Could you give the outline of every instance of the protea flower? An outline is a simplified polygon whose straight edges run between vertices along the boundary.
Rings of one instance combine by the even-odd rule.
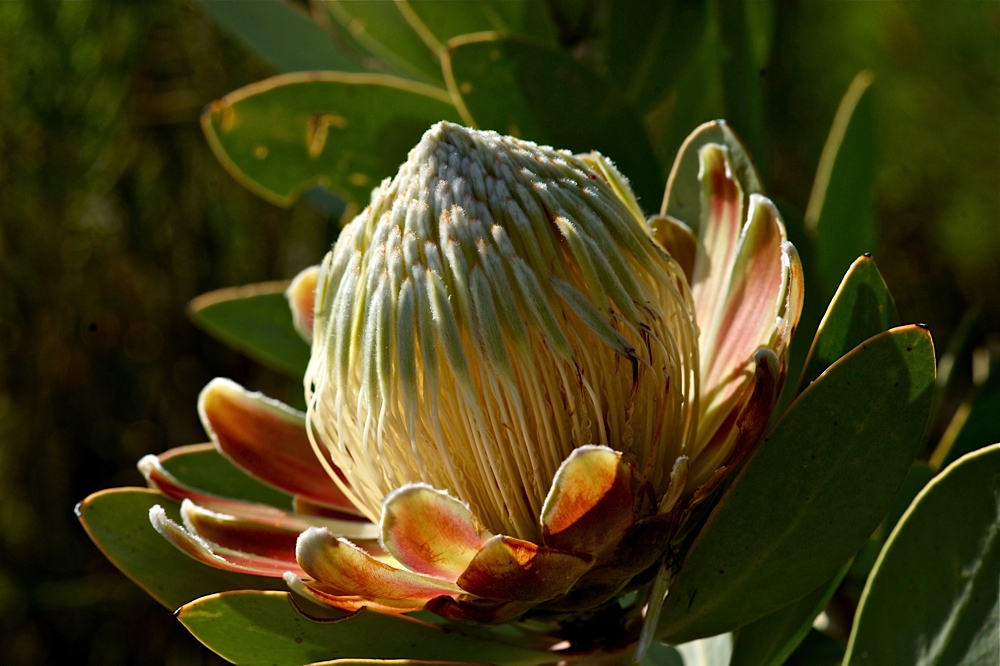
[[[313,343],[305,384],[308,410],[304,415],[222,379],[205,388],[198,405],[207,431],[221,451],[251,474],[297,497],[294,513],[204,495],[172,478],[154,456],[139,464],[151,484],[182,502],[183,528],[155,507],[150,516],[157,529],[186,552],[214,566],[284,578],[293,590],[333,607],[398,613],[425,609],[449,619],[488,624],[533,617],[573,623],[670,568],[671,544],[691,514],[755,445],[767,423],[783,378],[785,354],[801,308],[802,281],[800,264],[774,205],[745,182],[750,170],[704,128],[695,133],[699,188],[687,203],[694,220],[664,214],[647,222],[625,178],[599,153],[576,155],[497,134],[440,123],[429,129],[395,176],[373,191],[371,204],[347,226],[321,266],[302,273],[288,291],[297,326]],[[679,159],[667,189],[696,180]]]

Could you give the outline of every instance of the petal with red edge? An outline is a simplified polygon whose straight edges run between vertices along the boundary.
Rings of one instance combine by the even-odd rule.
[[[443,594],[452,594],[460,592],[459,588],[449,582],[389,566],[371,556],[347,540],[337,537],[328,530],[321,528],[310,528],[299,536],[296,552],[299,564],[306,573],[317,581],[323,592],[333,595],[355,596],[378,601],[420,601],[421,605],[430,599]]]
[[[703,395],[709,394],[713,405],[724,403],[728,397],[739,391],[739,384],[749,380],[751,359],[758,348],[774,344],[781,311],[785,306],[788,269],[782,248],[786,238],[780,216],[770,201],[758,195],[752,195],[748,222],[741,235],[737,254],[731,270],[731,279],[711,338],[712,344],[701,347],[708,363],[708,374],[703,376]]]
[[[292,281],[285,293],[293,316],[293,323],[296,330],[302,338],[311,343],[314,316],[315,292],[320,270],[320,266],[312,266],[301,271]]]
[[[340,520],[286,512],[271,506],[226,498],[202,492],[180,481],[166,470],[156,456],[148,455],[139,461],[138,467],[152,487],[177,500],[190,500],[207,509],[234,517],[244,521],[276,526],[298,533],[313,526],[330,528],[335,533],[354,539],[373,540],[378,539],[378,527],[368,521]]]
[[[607,447],[588,445],[575,449],[562,463],[556,473],[541,512],[541,521],[544,544],[554,548],[590,553],[618,540],[634,521],[632,482],[632,469],[622,459],[622,454]]]
[[[760,348],[754,356],[755,368],[752,387],[746,400],[739,403],[735,418],[729,419],[724,427],[720,428],[693,461],[687,485],[690,492],[710,480],[719,485],[725,476],[714,475],[717,468],[723,466],[730,469],[741,462],[762,437],[776,403],[780,387],[781,365],[777,355],[768,348]],[[704,489],[703,494],[711,492],[713,487]]]
[[[381,522],[381,539],[386,549],[408,568],[419,573],[455,581],[491,536],[473,515],[467,505],[443,492],[422,484],[407,484],[388,495],[384,501]]]
[[[699,175],[702,185],[701,214],[698,231],[698,249],[693,272],[692,295],[695,302],[696,318],[699,328],[699,349],[712,348],[732,269],[735,260],[744,218],[744,194],[735,176],[727,148],[720,145],[710,144],[703,147],[700,152],[701,163]],[[706,363],[712,359],[702,354],[702,377],[706,374]]]
[[[300,533],[314,525],[307,521],[299,520],[294,516],[279,516],[277,521],[262,520],[260,516],[251,514],[249,518],[210,510],[185,499],[180,510],[185,527],[191,532],[227,549],[251,553],[272,559],[283,560],[296,566],[296,542]],[[359,533],[352,537],[355,543],[375,557],[386,556],[379,543],[373,538],[363,539],[364,534]],[[367,530],[370,535],[375,530]]]
[[[191,557],[211,566],[232,571],[270,577],[282,577],[286,571],[293,570],[300,571],[298,566],[285,560],[274,559],[250,553],[241,552],[216,545],[201,537],[189,532],[168,517],[161,505],[154,505],[150,510],[150,520],[155,529],[174,546]]]
[[[307,581],[288,571],[284,577],[286,583],[291,590],[300,595],[311,599],[323,605],[350,612],[366,609],[389,613],[403,613],[423,609],[424,601],[420,599],[389,600],[383,599],[375,599],[354,595],[341,594],[318,581]]]
[[[456,583],[463,589],[472,594],[489,599],[519,601],[541,601],[553,598],[567,591],[593,564],[594,558],[586,554],[563,551],[507,536],[497,535],[488,541]]]
[[[221,451],[237,465],[256,478],[286,492],[348,512],[360,513],[326,472],[317,457],[307,435],[304,415],[277,401],[258,393],[252,393],[230,380],[218,378],[208,384],[200,394],[198,407],[204,427]]]

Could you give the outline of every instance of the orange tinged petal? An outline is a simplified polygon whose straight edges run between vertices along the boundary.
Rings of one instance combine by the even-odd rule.
[[[205,428],[222,453],[251,475],[283,491],[354,514],[360,513],[327,474],[317,458],[306,433],[304,415],[259,393],[251,393],[231,380],[218,378],[209,383],[199,396],[199,411]]]
[[[391,493],[384,501],[381,522],[382,543],[403,565],[416,572],[452,581],[459,577],[491,535],[473,515],[467,505],[443,492],[422,484],[408,484]]]
[[[296,330],[307,342],[311,342],[314,316],[315,292],[320,270],[320,266],[312,266],[301,271],[292,281],[285,293],[293,316],[293,323]]]
[[[603,546],[615,543],[634,522],[632,482],[632,469],[622,459],[622,454],[607,447],[588,445],[575,449],[563,462],[557,471],[542,510],[541,517],[543,539],[546,546],[580,552],[595,552]]]
[[[457,584],[464,590],[472,594],[489,599],[519,601],[540,601],[553,598],[567,591],[593,564],[594,558],[586,554],[563,551],[507,536],[498,535],[489,540],[458,579]]]
[[[327,529],[311,528],[300,534],[296,550],[298,563],[306,573],[318,582],[308,584],[328,595],[358,597],[375,601],[418,602],[420,606],[430,599],[443,594],[456,594],[462,591],[452,583],[390,566],[376,559],[360,548],[345,539],[337,537]]]
[[[243,552],[223,547],[190,532],[169,518],[161,505],[155,505],[150,510],[150,521],[159,533],[178,549],[193,558],[211,566],[226,570],[269,577],[282,577],[285,572],[290,570],[299,571],[299,567],[293,562],[289,562],[285,559],[276,559],[255,553]]]

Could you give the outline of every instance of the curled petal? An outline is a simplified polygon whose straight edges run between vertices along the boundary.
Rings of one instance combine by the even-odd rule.
[[[632,470],[622,459],[622,454],[607,447],[588,445],[576,449],[564,460],[557,471],[541,512],[542,533],[545,545],[550,547],[581,552],[595,552],[603,546],[616,542],[634,521],[632,482]]]
[[[313,328],[315,292],[320,270],[320,266],[312,266],[301,271],[292,281],[285,293],[293,316],[293,323],[296,330],[303,339],[311,343],[313,335]]]
[[[381,523],[382,543],[403,565],[416,572],[452,581],[456,581],[491,535],[473,515],[467,505],[443,492],[422,484],[407,484],[391,493],[384,501]]]
[[[163,508],[158,504],[150,508],[150,520],[155,529],[174,546],[191,557],[211,566],[231,571],[269,577],[282,577],[286,571],[293,570],[299,571],[299,567],[283,558],[276,559],[255,553],[245,552],[223,547],[188,531],[169,518]]]
[[[462,591],[452,583],[390,566],[378,560],[351,542],[337,537],[328,530],[320,528],[310,528],[300,535],[296,550],[298,563],[305,572],[317,581],[308,586],[325,594],[336,596],[353,596],[382,603],[395,602],[419,603],[421,607],[428,600],[443,594],[458,594]]]
[[[667,514],[671,512],[683,494],[686,487],[689,470],[689,458],[682,456],[676,460],[672,469],[668,489],[659,503],[657,513],[662,514]]]
[[[306,433],[304,415],[259,393],[252,393],[228,379],[217,378],[210,382],[200,394],[198,407],[204,427],[220,450],[237,465],[256,478],[283,491],[353,514],[360,513],[327,474],[317,458]]]
[[[702,491],[703,495],[712,492],[725,477],[717,468],[732,469],[746,457],[763,435],[777,400],[780,387],[781,365],[776,353],[766,348],[761,348],[754,354],[755,370],[752,388],[749,397],[735,419],[735,426],[728,430],[718,432],[714,440],[709,443],[696,460],[688,484],[688,490],[696,488],[704,483],[707,487]]]
[[[291,572],[286,572],[284,576],[285,583],[294,592],[304,597],[312,599],[322,605],[350,612],[354,612],[366,609],[388,613],[400,613],[414,611],[423,608],[423,601],[419,599],[390,600],[386,599],[373,599],[361,596],[340,594],[330,590],[321,582],[308,580],[304,580],[299,576]]]
[[[490,539],[472,561],[467,569],[457,580],[458,585],[467,592],[487,599],[521,601],[540,601],[550,599],[564,593],[592,566],[594,559],[591,555],[558,550],[511,537],[497,535]]]

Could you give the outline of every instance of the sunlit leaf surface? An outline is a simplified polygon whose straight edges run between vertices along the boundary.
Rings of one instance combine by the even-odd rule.
[[[393,174],[432,123],[442,120],[460,120],[445,90],[387,75],[314,72],[276,76],[238,90],[211,104],[202,117],[202,127],[218,159],[235,178],[257,194],[278,205],[290,205],[309,185],[320,184],[362,206],[368,203],[370,192],[382,179]]]
[[[231,592],[202,598],[179,609],[178,619],[200,640],[227,659],[243,666],[300,666],[307,663],[338,658],[373,659],[429,659],[518,664],[538,664],[552,661],[551,653],[537,652],[464,634],[455,626],[445,629],[401,616],[365,611],[337,620],[315,621],[304,616],[291,604],[287,592]]]
[[[112,563],[167,608],[175,609],[185,603],[208,594],[233,589],[272,589],[285,587],[280,580],[227,572],[202,564],[180,551],[160,535],[150,523],[149,510],[155,504],[162,505],[172,519],[179,521],[178,505],[159,492],[140,488],[117,488],[93,494],[78,505],[77,514],[88,534]]]
[[[833,575],[863,544],[888,511],[917,451],[928,413],[935,374],[933,347],[928,331],[916,326],[906,326],[875,336],[844,357],[801,394],[741,470],[692,545],[664,605],[659,625],[660,637],[673,643],[732,630],[803,597]]]
[[[960,458],[928,484],[912,504],[891,535],[869,579],[858,610],[845,664],[907,663],[921,666],[963,664],[995,664],[1000,653],[1000,598],[997,593],[1000,582],[1000,444],[994,444]]]

